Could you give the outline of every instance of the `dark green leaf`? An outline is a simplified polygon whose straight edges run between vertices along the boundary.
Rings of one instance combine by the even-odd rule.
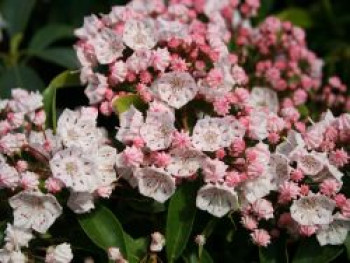
[[[77,69],[79,64],[77,59],[76,54],[73,49],[69,48],[46,48],[48,49],[41,50],[29,51],[29,54],[37,57],[44,60],[69,69]]]
[[[30,68],[24,65],[20,65],[5,69],[0,76],[0,96],[5,98],[10,96],[11,89],[19,87],[28,90],[43,90],[45,85],[36,72]]]
[[[277,15],[281,20],[285,21],[289,21],[293,23],[295,25],[304,28],[308,28],[312,27],[314,23],[312,18],[309,13],[305,10],[301,8],[292,7],[285,10],[278,14]]]
[[[99,247],[106,251],[111,247],[118,247],[126,259],[128,257],[126,239],[124,234],[123,229],[120,223],[113,213],[107,208],[101,205],[98,205],[95,210],[87,214],[82,215],[78,216],[78,220],[82,228],[88,237]]]
[[[328,263],[332,261],[336,258],[342,253],[343,249],[343,247],[339,246],[320,246],[315,238],[309,238],[309,239],[301,241],[295,256],[294,257],[292,262],[295,263]]]
[[[48,47],[55,42],[62,39],[71,38],[73,37],[73,28],[69,26],[65,25],[55,24],[49,24],[49,25],[42,27],[40,30],[39,29],[31,40],[28,47],[29,50],[40,50],[44,49]]]
[[[301,105],[297,107],[300,114],[302,118],[307,118],[309,115],[309,110],[307,106],[305,105]]]
[[[193,249],[194,250],[189,253],[185,254],[182,258],[183,258],[185,263],[213,263],[214,261],[210,255],[207,250],[203,249],[201,258],[199,260],[197,250]]]
[[[11,37],[18,33],[24,32],[28,23],[29,18],[35,5],[36,0],[3,0],[1,7],[2,14],[4,18],[7,23],[7,28]]]
[[[62,88],[74,86],[79,86],[80,84],[79,74],[77,73],[73,73],[69,71],[65,71],[54,78],[49,85],[45,90],[43,93],[44,106],[46,113],[47,120],[46,121],[46,126],[48,127],[52,127],[55,131],[56,127],[56,95],[57,89]]]
[[[286,248],[285,242],[281,239],[280,239],[276,241],[275,241],[266,247],[267,248],[262,247],[259,249],[259,253],[260,263],[288,263],[288,254]]]
[[[166,250],[168,262],[174,262],[181,254],[186,247],[188,241],[191,233],[194,220],[196,212],[196,206],[195,202],[197,190],[198,188],[197,183],[186,183],[178,188],[178,189],[171,199],[169,204],[166,227]]]
[[[350,233],[348,233],[347,237],[344,243],[346,249],[347,255],[348,260],[350,261]]]
[[[128,95],[122,96],[117,99],[113,102],[113,105],[114,109],[118,115],[126,111],[127,111],[133,104],[135,108],[141,109],[145,108],[145,104],[142,100],[138,95],[135,95],[131,94],[133,95]]]

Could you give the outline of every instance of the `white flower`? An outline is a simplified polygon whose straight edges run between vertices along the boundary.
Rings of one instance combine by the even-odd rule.
[[[290,167],[289,163],[289,159],[283,155],[275,153],[270,156],[269,171],[272,175],[272,182],[276,184],[276,188],[277,187],[290,178],[291,167]]]
[[[9,100],[5,99],[0,99],[0,112],[4,110],[7,106],[9,102]]]
[[[324,166],[324,160],[323,156],[319,153],[315,152],[310,153],[306,151],[299,153],[297,159],[297,167],[305,174],[311,176],[317,175],[320,171],[321,172]]]
[[[27,258],[26,257],[20,250],[16,251],[12,251],[5,249],[0,249],[0,262],[3,263],[25,263],[27,262]]]
[[[175,191],[176,186],[175,185],[175,179],[169,174],[163,170],[153,167],[147,167],[145,168],[140,168],[136,169],[135,176],[138,180],[138,184],[139,190],[142,195],[150,197],[161,203],[163,203],[173,195]]]
[[[251,138],[258,140],[263,140],[267,138],[268,134],[268,114],[265,112],[260,110],[254,109],[250,114],[249,130],[249,134]]]
[[[13,112],[20,112],[28,114],[32,113],[43,106],[43,98],[39,91],[33,92],[29,92],[25,90],[21,89],[13,89],[11,92],[13,98],[14,99],[9,102],[10,107]]]
[[[64,146],[69,147],[73,146],[82,148],[87,149],[92,147],[96,147],[101,139],[101,134],[96,125],[97,112],[94,114],[84,113],[84,111],[73,111],[66,108],[61,115],[58,120],[57,129],[57,135],[61,140]]]
[[[54,178],[58,179],[64,183],[66,187],[72,188],[74,191],[81,192],[91,192],[95,190],[96,186],[96,168],[94,163],[80,148],[73,147],[57,152],[54,156],[50,161],[50,167]]]
[[[5,188],[13,188],[17,187],[19,180],[19,175],[16,169],[13,167],[4,162],[5,163],[1,163],[0,161],[0,189]]]
[[[185,72],[171,72],[163,74],[153,85],[152,88],[153,93],[170,106],[175,107],[173,108],[179,109],[193,99],[196,95],[198,91],[198,88],[194,79],[189,73]]]
[[[157,34],[153,20],[149,19],[137,20],[131,19],[126,22],[124,26],[123,39],[124,43],[129,47],[134,50],[147,49],[152,49],[156,45],[157,41]]]
[[[197,195],[196,202],[196,206],[200,209],[206,211],[211,214],[217,217],[222,217],[230,211],[238,209],[238,198],[236,193],[233,189],[223,185],[214,185],[208,184],[199,189]]]
[[[329,163],[329,162],[328,158],[325,158],[323,164],[324,165],[322,170],[316,175],[312,176],[312,179],[316,182],[321,182],[326,179],[334,178],[340,182],[341,184],[342,182],[342,178],[344,174],[335,166]]]
[[[121,167],[117,167],[117,173],[120,177],[124,179],[129,183],[131,187],[136,188],[138,185],[138,181],[134,174],[134,170],[131,168]]]
[[[328,224],[333,221],[332,213],[335,207],[335,202],[326,196],[320,195],[310,194],[312,195],[302,197],[298,200],[294,200],[290,210],[292,218],[297,222],[302,225],[309,225]]]
[[[20,133],[8,133],[7,135],[3,136],[0,140],[0,147],[3,153],[7,155],[12,155],[15,153],[20,152],[22,147],[26,144],[26,138],[24,134]]]
[[[49,228],[62,213],[62,208],[54,196],[50,194],[44,194],[40,192],[36,191],[30,191],[26,190],[21,192],[14,196],[9,199],[9,204],[14,210],[14,226],[21,227],[26,229],[31,228],[40,233],[45,233]]]
[[[95,15],[92,15],[84,17],[84,22],[83,27],[76,29],[74,33],[77,37],[84,39],[88,39],[98,34],[100,27],[101,29],[102,24],[98,17]]]
[[[153,232],[151,236],[152,239],[150,247],[150,251],[155,252],[160,252],[163,248],[165,244],[165,238],[162,234],[158,232]]]
[[[116,247],[112,247],[108,248],[108,257],[111,261],[121,263],[127,263],[127,262],[124,258],[121,252],[120,253],[120,249]]]
[[[28,247],[29,240],[30,241],[33,237],[33,235],[29,229],[25,229],[14,226],[10,224],[7,224],[7,227],[5,231],[5,236],[4,241],[7,243],[6,246],[7,249],[11,248],[11,250],[20,250],[21,247]]]
[[[97,149],[97,153],[94,159],[95,163],[96,163],[97,175],[98,186],[108,186],[110,185],[117,180],[115,168],[116,163],[117,153],[116,149],[110,146],[106,145],[102,146]]]
[[[86,213],[93,209],[95,207],[94,204],[94,199],[93,194],[86,192],[75,192],[71,191],[67,204],[68,207],[75,213],[79,214]]]
[[[243,203],[253,203],[257,200],[262,198],[266,196],[271,192],[269,191],[275,190],[276,188],[275,184],[272,183],[272,175],[268,172],[256,178],[246,181],[241,187],[241,198],[243,201]]]
[[[70,244],[66,243],[63,243],[54,247],[50,247],[48,248],[45,260],[45,263],[68,263],[72,261],[73,259],[73,255]]]
[[[206,118],[199,120],[196,124],[193,130],[192,141],[193,146],[198,150],[203,151],[215,151],[221,148],[230,146],[231,142],[237,135],[236,131],[234,130],[232,125],[224,118],[216,118],[206,117]]]
[[[139,137],[140,135],[140,129],[144,121],[143,118],[142,113],[139,111],[132,105],[128,110],[120,114],[119,118],[120,122],[120,127],[118,130],[116,137],[118,140],[125,143],[131,141],[135,138]]]
[[[147,115],[146,121],[141,127],[140,132],[142,139],[146,142],[146,146],[150,148],[150,150],[155,151],[164,149],[168,148],[171,144],[172,139],[172,135],[175,130],[174,123],[174,116],[168,112],[151,112],[149,111]]]
[[[157,21],[157,27],[159,40],[166,41],[168,41],[173,38],[180,39],[184,39],[188,36],[189,32],[189,30],[188,25],[184,24],[179,21],[171,21],[158,17],[156,23]]]
[[[94,48],[97,59],[101,64],[109,64],[113,62],[117,59],[122,56],[122,53],[124,49],[122,38],[118,35],[112,30],[107,28],[102,29],[99,33],[91,42]]]
[[[321,246],[328,245],[341,245],[345,242],[348,232],[350,228],[350,222],[348,218],[344,218],[339,214],[334,215],[334,220],[331,224],[321,225],[319,230],[317,232],[316,237],[318,241]]]
[[[204,13],[210,18],[213,14],[219,11],[225,7],[225,6],[229,5],[229,1],[227,0],[215,1],[217,0],[209,0],[205,1],[204,9]]]
[[[61,149],[62,147],[61,143],[58,137],[54,135],[52,130],[48,129],[43,132],[31,131],[29,135],[28,140],[29,145],[37,151],[42,154],[46,157],[49,158],[49,153],[54,153]]]
[[[249,101],[250,105],[251,105],[257,109],[268,109],[270,112],[277,113],[279,108],[279,103],[278,99],[277,94],[276,92],[269,88],[254,87],[251,92],[250,94]]]
[[[194,149],[184,149],[179,148],[175,149],[170,152],[171,158],[170,163],[167,165],[166,170],[167,171],[174,176],[183,177],[189,177],[196,173],[199,168],[200,168],[202,164],[204,159],[204,155],[201,152]]]
[[[276,153],[282,154],[288,157],[292,156],[294,151],[300,149],[301,149],[305,147],[305,144],[303,139],[300,134],[301,133],[298,133],[293,130],[289,131],[288,135],[285,141],[279,144],[276,148]]]
[[[126,63],[129,70],[134,72],[138,74],[139,73],[142,71],[146,70],[151,64],[152,53],[150,50],[144,49],[140,49],[142,50],[137,50],[127,59]]]
[[[84,92],[87,97],[88,97],[90,105],[91,104],[95,104],[101,102],[105,97],[105,93],[108,87],[108,81],[107,77],[99,73],[94,73],[88,80],[88,84]]]

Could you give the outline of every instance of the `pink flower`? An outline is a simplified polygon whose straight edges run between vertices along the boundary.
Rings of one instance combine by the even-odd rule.
[[[346,216],[344,217],[350,218],[350,199],[347,199],[345,203],[342,205],[341,209],[342,215]]]
[[[126,166],[136,166],[140,165],[143,161],[143,154],[141,150],[133,146],[131,147],[126,147],[124,151],[122,153],[122,158]]]
[[[258,223],[256,219],[251,216],[247,215],[244,215],[243,217],[242,215],[241,222],[243,226],[244,227],[249,230],[253,231],[253,230],[257,229],[258,225]]]
[[[349,157],[347,153],[344,149],[336,149],[330,153],[329,159],[332,164],[338,167],[341,167],[347,165],[349,161]]]
[[[279,188],[279,197],[278,202],[281,203],[287,203],[291,201],[292,199],[296,199],[300,193],[300,189],[296,183],[286,181],[288,182],[284,182]]]
[[[292,180],[296,182],[300,182],[304,177],[304,175],[302,171],[298,169],[296,169],[292,171],[290,175],[291,180]]]
[[[159,48],[153,52],[152,57],[152,63],[154,68],[162,72],[164,72],[167,67],[169,66],[170,62],[170,56],[169,51],[165,48]]]
[[[214,183],[223,181],[226,174],[226,170],[228,166],[223,162],[217,159],[215,159],[207,158],[204,163],[203,167],[203,171],[204,177],[205,182],[210,182]]]
[[[220,98],[217,98],[213,103],[214,109],[217,114],[221,116],[224,116],[228,114],[231,107],[229,100],[228,100],[224,97]]]
[[[334,195],[340,190],[341,186],[337,180],[333,179],[325,179],[320,185],[320,192],[325,195],[329,196],[333,196]]]
[[[182,131],[180,132],[176,131],[173,135],[172,142],[172,146],[176,148],[181,148],[185,147],[186,148],[190,146],[191,144],[191,140],[189,135],[188,132]]]
[[[237,156],[241,154],[245,151],[246,145],[244,140],[240,138],[235,138],[237,139],[234,139],[230,147],[231,153],[233,156]]]
[[[231,171],[226,173],[225,182],[228,186],[233,187],[234,187],[241,183],[243,178],[241,174],[239,172],[235,171]]]
[[[18,162],[17,160],[16,167],[17,171],[20,172],[25,172],[28,168],[28,162],[23,160],[19,160]]]
[[[54,194],[60,192],[63,187],[63,183],[59,180],[55,178],[51,177],[45,181],[45,187],[49,192]]]
[[[253,233],[251,233],[251,236],[254,243],[259,246],[267,247],[269,245],[271,241],[270,240],[271,238],[269,234],[266,230],[262,229],[255,229]]]
[[[154,161],[155,165],[157,165],[159,167],[163,167],[167,166],[170,162],[171,158],[170,155],[164,152],[154,152],[152,155],[152,157]]]
[[[255,162],[250,163],[247,168],[247,174],[249,177],[250,178],[256,178],[262,175],[264,170],[265,170],[265,165],[259,162],[255,161]]]
[[[215,88],[221,85],[223,81],[224,76],[223,75],[221,70],[216,68],[213,68],[208,74],[206,78],[206,80],[209,86],[213,88]]]
[[[302,225],[300,226],[299,227],[299,232],[301,236],[309,237],[313,235],[317,231],[318,227],[313,225],[307,226],[309,225]]]
[[[267,220],[272,218],[274,217],[273,212],[274,211],[271,202],[265,199],[260,199],[256,201],[255,201],[252,206],[252,211],[255,213],[259,220],[263,218]]]
[[[338,194],[334,197],[334,201],[336,202],[337,207],[341,207],[340,208],[344,205],[345,205],[347,200],[345,195],[343,194]]]

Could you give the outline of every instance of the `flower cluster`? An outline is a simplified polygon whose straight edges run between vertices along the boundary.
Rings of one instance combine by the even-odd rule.
[[[350,201],[345,191],[345,173],[349,166],[350,114],[335,116],[328,111],[314,121],[302,119],[297,107],[308,100],[309,92],[318,90],[321,85],[322,62],[307,48],[303,31],[286,22],[270,17],[254,29],[248,22],[256,13],[260,2],[255,0],[237,1],[204,1],[172,0],[167,6],[160,0],[147,1],[135,0],[126,5],[114,7],[109,14],[85,18],[84,25],[75,32],[79,39],[75,47],[81,66],[81,82],[87,85],[85,92],[91,106],[63,110],[58,119],[55,130],[48,129],[41,94],[14,88],[10,100],[0,100],[0,187],[7,195],[13,214],[13,223],[7,225],[4,248],[0,250],[0,262],[25,262],[28,256],[26,251],[35,233],[44,234],[62,214],[65,206],[77,214],[88,213],[94,209],[95,199],[111,197],[119,179],[125,181],[143,196],[164,204],[171,197],[179,186],[197,180],[201,185],[196,194],[196,207],[216,217],[221,217],[234,212],[238,214],[242,226],[250,232],[253,244],[266,247],[284,231],[293,239],[315,235],[320,245],[338,245],[343,243],[350,228]],[[63,243],[47,248],[46,262],[69,263],[73,257],[70,245]],[[344,85],[334,76],[318,100],[326,101],[331,108],[339,98],[344,98]],[[98,126],[97,118],[100,113],[119,120],[115,135]],[[162,250],[166,240],[158,231],[151,236],[150,252],[156,253]],[[112,247],[108,250],[109,258],[116,262],[126,262],[119,248]],[[207,237],[203,235],[198,235],[195,242],[203,246]],[[329,97],[337,89],[339,96]],[[338,103],[347,104],[345,98]]]

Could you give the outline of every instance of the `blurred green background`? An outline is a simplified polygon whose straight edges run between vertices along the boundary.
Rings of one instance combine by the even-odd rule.
[[[72,46],[74,42],[73,29],[82,25],[84,16],[93,13],[107,13],[114,4],[125,4],[127,0],[0,0],[0,12],[6,24],[0,21],[0,28],[4,27],[2,40],[0,44],[0,97],[8,96],[10,88],[20,86],[31,90],[43,89],[53,77],[65,69],[74,69],[78,67],[75,55]],[[308,46],[326,61],[325,76],[338,74],[349,87],[350,81],[350,23],[349,0],[262,0],[259,13],[253,22],[257,23],[270,15],[276,15],[282,19],[291,21],[295,24],[304,28],[307,32]]]

